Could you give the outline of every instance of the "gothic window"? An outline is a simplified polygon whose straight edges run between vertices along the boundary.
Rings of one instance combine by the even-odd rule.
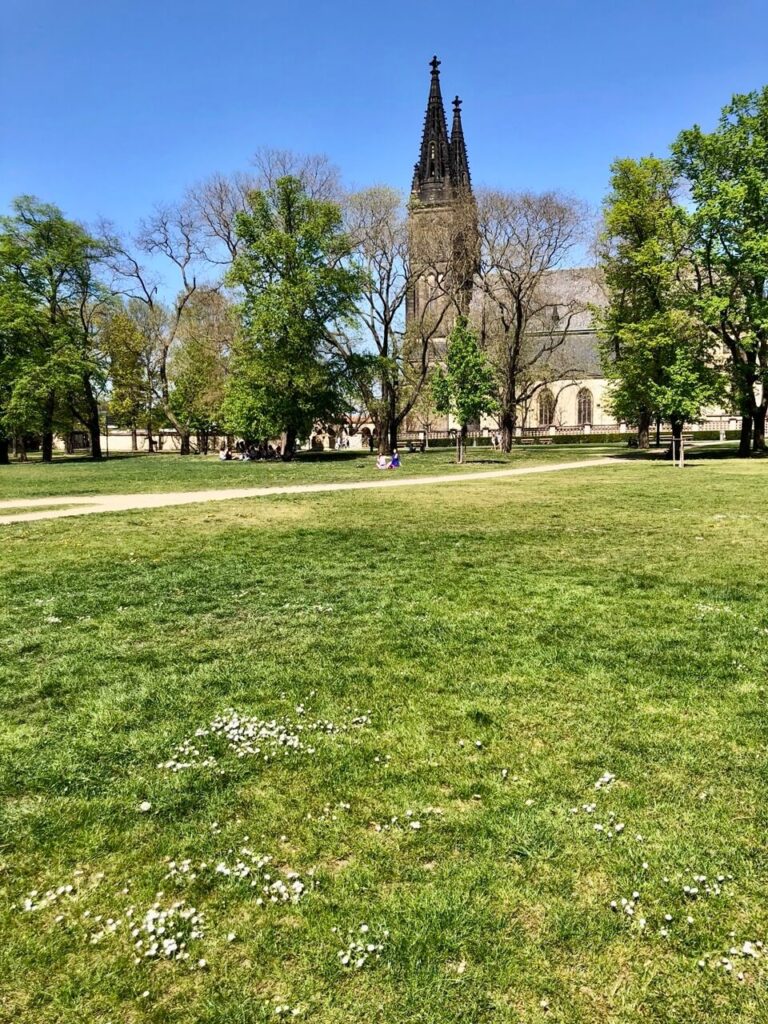
[[[552,393],[549,389],[544,389],[539,393],[538,400],[538,422],[539,426],[550,426],[554,422],[555,410],[555,399]]]
[[[587,388],[581,388],[577,395],[577,419],[578,425],[591,425],[593,420],[593,399],[591,391]]]

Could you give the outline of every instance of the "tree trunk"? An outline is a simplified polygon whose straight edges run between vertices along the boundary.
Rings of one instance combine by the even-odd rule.
[[[749,457],[752,437],[752,427],[753,423],[752,416],[745,414],[742,418],[740,438],[738,454],[741,457]]]
[[[95,460],[102,460],[101,436],[100,432],[101,428],[98,404],[94,395],[89,377],[86,376],[83,383],[87,409],[87,416],[86,421],[91,443],[91,457]]]
[[[516,407],[504,408],[501,413],[500,419],[501,435],[501,449],[505,452],[510,452],[514,443],[516,427]]]
[[[5,435],[0,438],[0,465],[8,465],[10,460],[9,457],[9,440]]]
[[[650,433],[651,419],[650,413],[643,411],[639,416],[637,429],[638,445],[638,449],[648,449],[650,444],[649,435]]]
[[[42,435],[42,461],[49,463],[53,461],[53,417],[55,405],[55,396],[51,391],[46,398],[43,408],[43,413],[42,420],[43,424]]]
[[[137,428],[134,422],[131,429],[131,450],[134,452],[138,451],[138,447]]]
[[[671,453],[673,462],[680,460],[682,440],[681,440],[684,424],[683,420],[673,418],[671,421],[672,433]]]
[[[289,426],[282,436],[282,448],[281,457],[283,461],[290,461],[293,459],[297,438],[297,432],[295,428]]]
[[[397,396],[394,388],[388,383],[382,396],[382,411],[378,423],[378,454],[389,455],[397,445],[397,437],[399,425],[397,417]]]
[[[398,429],[399,425],[396,420],[392,419],[389,423],[389,435],[387,439],[387,444],[388,446],[387,453],[390,454],[397,448],[398,436]]]
[[[763,402],[755,408],[754,419],[753,451],[757,452],[762,452],[766,450],[765,439],[766,406]]]
[[[189,430],[180,432],[180,449],[179,451],[180,455],[188,455],[191,453],[190,436]]]
[[[457,464],[464,464],[466,450],[468,429],[466,424],[462,424],[461,428],[457,436]]]

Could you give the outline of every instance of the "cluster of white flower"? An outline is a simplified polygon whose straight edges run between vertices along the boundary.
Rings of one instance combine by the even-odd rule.
[[[69,883],[41,893],[37,890],[31,890],[23,901],[22,906],[23,910],[29,912],[43,909],[57,902],[64,897],[73,897],[76,891],[75,886]]]
[[[606,770],[594,784],[594,789],[597,791],[610,787],[615,780],[616,775]]]
[[[291,1007],[286,1004],[279,1004],[275,1006],[274,1014],[280,1016],[282,1015],[295,1017],[300,1015],[302,1011],[300,1007]]]
[[[259,855],[245,845],[236,854],[230,849],[230,860],[220,859],[215,864],[202,861],[196,864],[189,859],[169,861],[166,880],[174,880],[177,884],[192,883],[201,877],[212,879],[227,879],[247,882],[250,888],[260,889],[261,894],[256,900],[257,905],[262,906],[268,903],[298,902],[306,892],[307,885],[295,871],[282,871],[270,867],[274,858],[267,855]]]
[[[406,810],[403,818],[396,816],[392,816],[389,821],[383,824],[372,822],[371,826],[375,832],[382,832],[402,830],[403,831],[410,830],[417,831],[422,828],[420,817],[426,817],[432,815],[438,816],[443,814],[442,808],[427,807],[422,810],[421,814],[417,817],[415,812],[410,809]]]
[[[298,613],[310,613],[329,614],[334,611],[334,606],[330,604],[320,604],[312,605],[284,603],[282,607],[282,611],[292,611]]]
[[[156,901],[146,912],[140,924],[131,928],[135,948],[134,962],[138,964],[145,960],[163,959],[181,961],[190,960],[189,944],[204,937],[204,915],[195,908],[186,905],[184,901],[177,901],[164,908],[161,903],[163,893],[158,893]],[[197,960],[197,966],[202,968],[207,966],[206,960]]]
[[[617,815],[613,812],[609,812],[607,822],[603,823],[596,822],[593,826],[593,831],[599,835],[609,840],[622,834],[625,829],[625,823],[616,820]]]
[[[356,932],[348,932],[347,947],[339,950],[337,956],[342,966],[346,968],[361,969],[371,958],[379,959],[385,947],[385,941],[389,936],[388,930],[372,931],[368,925],[364,923],[359,926]],[[338,928],[334,927],[331,932],[338,934]]]
[[[110,918],[106,919],[103,927],[94,932],[89,935],[89,940],[90,944],[94,945],[98,944],[110,935],[114,935],[123,922],[121,918]],[[134,907],[129,907],[125,915],[129,922],[134,913]],[[103,919],[103,915],[95,915],[91,918],[95,924],[100,924]]]
[[[326,804],[319,813],[308,812],[306,816],[307,820],[313,820],[318,822],[322,822],[330,820],[335,821],[339,819],[339,812],[345,813],[350,811],[351,807],[350,803],[342,801],[335,805]]]
[[[701,896],[717,896],[721,894],[723,884],[733,880],[733,876],[720,874],[713,880],[708,880],[707,876],[701,874],[693,875],[693,880],[696,884],[692,886],[688,885],[683,885],[683,893],[685,897],[694,900]]]
[[[698,884],[692,885],[682,885],[682,896],[684,901],[688,902],[711,896],[719,896],[722,892],[722,885],[733,876],[717,875],[717,880],[710,883],[705,875],[694,875],[693,880]],[[620,912],[632,921],[641,932],[647,929],[649,922],[647,917],[636,915],[641,894],[635,890],[630,898],[625,897],[610,901],[610,909],[615,912]],[[658,934],[663,938],[668,938],[671,932],[671,927],[677,918],[667,910],[659,916]],[[696,919],[690,914],[679,913],[679,920],[688,925],[693,925]],[[662,880],[666,884],[670,884],[670,878],[665,875]],[[642,863],[643,871],[648,869],[647,861]],[[667,897],[671,901],[676,897],[674,892]]]
[[[620,836],[626,829],[624,822],[618,820],[615,812],[608,812],[606,821],[593,823],[593,832],[603,838],[610,840]],[[615,774],[606,770],[593,785],[596,792],[609,789],[616,780]],[[595,813],[598,805],[594,802],[587,802],[579,806],[570,807],[570,815],[576,815],[582,814],[591,815]],[[636,835],[636,841],[642,841],[642,836]]]
[[[299,704],[296,708],[297,721],[287,716],[267,720],[229,710],[213,719],[207,726],[196,730],[194,739],[187,739],[179,744],[170,758],[158,764],[158,768],[178,772],[195,767],[217,767],[220,755],[227,751],[239,758],[257,758],[268,764],[276,755],[315,754],[316,747],[305,742],[305,734],[333,735],[351,728],[370,724],[369,714],[355,716],[349,724],[339,724],[327,719],[319,719],[309,722],[303,721],[306,711],[304,704]]]
[[[733,945],[728,949],[727,954],[720,956],[709,954],[698,961],[698,967],[703,969],[707,967],[720,970],[730,975],[734,972],[734,961],[746,961],[753,964],[757,961],[764,960],[764,943],[760,941],[745,940],[741,945]],[[737,970],[735,976],[738,981],[742,982],[746,980],[746,973],[742,970]],[[735,938],[735,933],[731,933],[731,938]]]

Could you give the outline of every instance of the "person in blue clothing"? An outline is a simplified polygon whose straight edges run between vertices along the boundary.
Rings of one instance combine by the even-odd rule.
[[[397,449],[393,449],[392,456],[389,467],[391,469],[397,469],[401,467],[400,457]]]

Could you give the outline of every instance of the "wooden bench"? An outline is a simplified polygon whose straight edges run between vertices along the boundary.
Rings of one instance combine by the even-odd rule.
[[[670,432],[664,432],[659,435],[659,443],[662,445],[666,445],[671,446],[673,439],[673,434]],[[693,432],[682,432],[680,436],[685,443],[692,443],[694,439]]]

